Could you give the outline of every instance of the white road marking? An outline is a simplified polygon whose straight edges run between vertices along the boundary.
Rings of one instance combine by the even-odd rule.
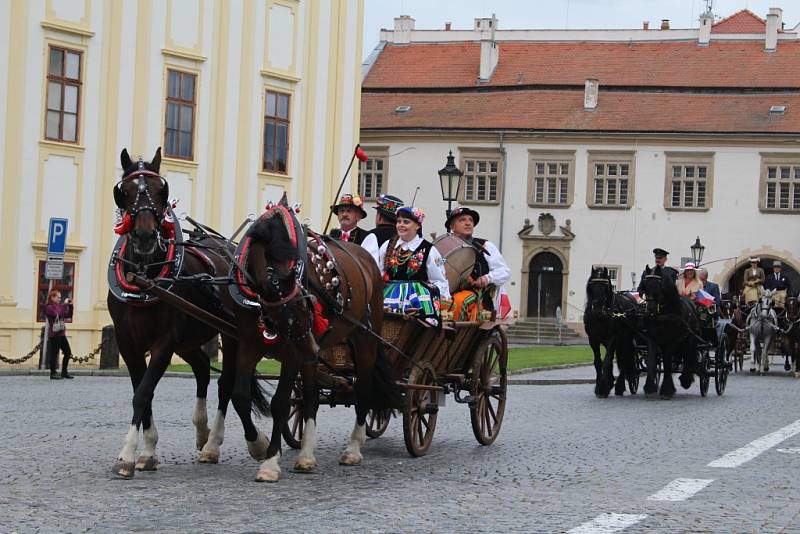
[[[591,521],[585,523],[568,531],[568,534],[604,534],[616,532],[623,530],[641,521],[648,516],[645,514],[626,514],[606,513],[598,516]]]
[[[664,488],[647,498],[650,501],[667,501],[676,502],[683,501],[691,497],[713,482],[713,479],[698,479],[678,478],[667,484]]]
[[[799,420],[772,433],[768,434],[753,441],[741,448],[726,454],[720,458],[709,463],[707,467],[731,468],[738,467],[747,462],[755,458],[769,449],[777,445],[783,441],[800,433],[800,420]]]
[[[800,448],[796,447],[792,447],[794,448],[784,448],[776,449],[777,452],[789,454],[800,454]]]

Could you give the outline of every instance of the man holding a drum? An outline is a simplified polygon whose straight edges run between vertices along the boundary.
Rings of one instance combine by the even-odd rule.
[[[474,265],[465,267],[468,272],[458,290],[451,287],[453,303],[453,318],[458,321],[477,320],[480,306],[488,310],[495,310],[499,309],[500,289],[510,278],[510,269],[496,246],[488,240],[474,237],[473,232],[480,219],[478,212],[466,207],[456,207],[451,212],[445,223],[446,229],[453,235],[465,241],[476,251]]]

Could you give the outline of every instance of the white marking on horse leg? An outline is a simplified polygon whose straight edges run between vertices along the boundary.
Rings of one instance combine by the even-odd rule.
[[[317,439],[316,427],[314,419],[308,419],[305,424],[301,445],[301,449],[295,463],[294,470],[302,472],[309,472],[313,470],[317,467],[317,462],[314,455]]]
[[[259,482],[277,482],[280,478],[281,468],[280,470],[279,462],[281,455],[280,451],[276,455],[264,461],[260,466],[256,476],[255,480]]]
[[[366,424],[359,426],[357,421],[351,434],[351,439],[350,443],[342,455],[339,461],[340,465],[359,465],[363,458],[361,453],[361,449],[364,445],[366,441]]]
[[[253,442],[247,441],[247,445],[248,451],[251,457],[257,460],[262,461],[267,458],[267,450],[269,446],[269,439],[259,430],[256,438]]]
[[[210,431],[208,426],[207,403],[206,399],[197,397],[194,411],[192,415],[192,423],[194,424],[196,432],[196,446],[198,450],[202,450],[203,447],[208,440]]]
[[[138,428],[134,425],[130,425],[129,430],[125,438],[123,447],[118,457],[119,460],[125,462],[134,462],[136,458],[136,453],[138,445]]]
[[[224,441],[225,415],[221,410],[218,410],[212,425],[211,431],[208,439],[202,449],[199,458],[199,463],[219,463],[220,447]]]
[[[143,431],[143,449],[142,453],[136,461],[135,469],[142,471],[154,471],[158,469],[158,461],[156,457],[156,447],[158,440],[158,432],[154,423],[154,419],[151,415],[149,428]]]

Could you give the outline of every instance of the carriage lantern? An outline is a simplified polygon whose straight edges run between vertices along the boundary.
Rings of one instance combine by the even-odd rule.
[[[442,193],[442,199],[448,202],[447,217],[450,217],[452,202],[457,200],[463,173],[454,163],[454,157],[451,150],[447,158],[447,162],[446,166],[438,171]]]
[[[694,244],[690,248],[693,261],[697,267],[699,266],[702,259],[705,247],[702,245],[698,236]]]

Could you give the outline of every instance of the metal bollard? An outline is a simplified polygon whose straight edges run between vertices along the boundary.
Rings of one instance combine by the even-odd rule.
[[[219,362],[219,336],[215,335],[214,337],[202,346],[202,350],[207,354],[211,362]]]
[[[42,327],[40,333],[40,343],[39,356],[38,369],[41,370],[43,366],[47,367],[47,362],[44,361],[46,356],[45,352],[46,350],[45,335],[46,324]]]
[[[103,344],[101,351],[99,369],[119,369],[119,350],[113,325],[107,325],[102,328],[102,333],[101,337]]]

